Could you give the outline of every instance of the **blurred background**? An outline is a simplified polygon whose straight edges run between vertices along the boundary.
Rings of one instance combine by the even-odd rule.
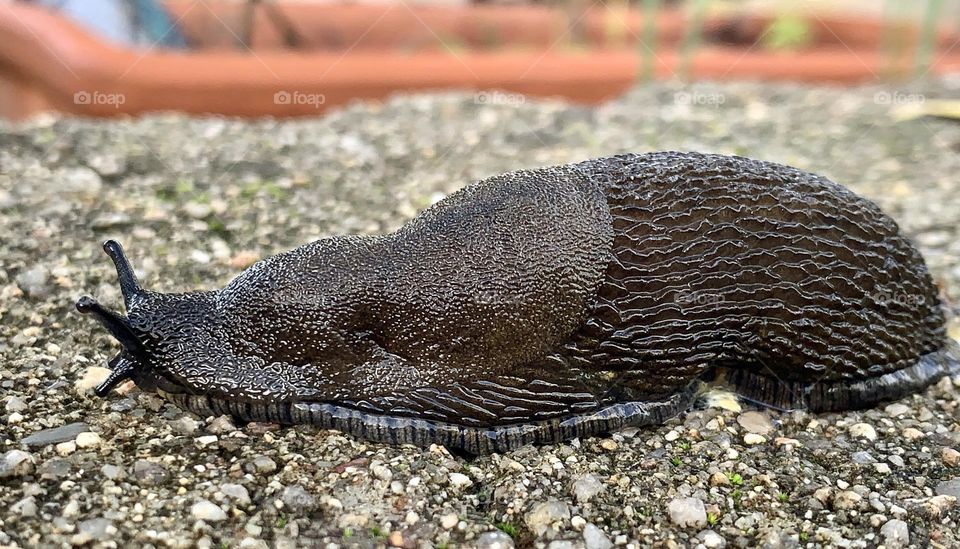
[[[46,110],[102,117],[159,110],[249,116],[308,116],[356,99],[377,100],[401,91],[455,89],[483,91],[480,101],[516,102],[520,94],[593,103],[615,98],[636,84],[657,80],[700,81],[754,80],[846,85],[910,81],[960,70],[960,0],[803,0],[799,1],[669,0],[461,1],[316,2],[300,0],[6,0],[0,3],[0,116],[15,121]]]
[[[624,433],[612,447],[596,439],[466,462],[440,451],[374,446],[327,431],[234,426],[193,416],[129,386],[111,399],[91,399],[89,389],[104,379],[117,343],[73,307],[85,293],[117,311],[124,308],[113,267],[98,244],[109,238],[121,240],[145,288],[169,293],[220,288],[258,259],[333,235],[390,233],[423,210],[471,182],[510,171],[654,149],[745,155],[821,174],[876,202],[919,247],[953,317],[948,333],[960,339],[960,130],[956,121],[960,82],[960,0],[904,0],[456,2],[311,2],[287,0],[0,0],[0,235],[0,452],[0,546],[385,547],[415,548],[569,546],[709,547],[915,546],[960,547],[960,507],[946,499],[960,480],[945,456],[960,447],[960,398],[946,385],[881,409],[822,415],[774,414],[768,443],[745,443],[743,416],[715,409],[699,411],[659,431]],[[677,495],[700,498],[707,514],[699,528],[671,523],[670,505]],[[50,437],[78,427],[98,433],[96,446]],[[588,482],[607,488],[585,503],[572,487]],[[452,487],[453,470],[476,480],[466,492]],[[879,437],[853,437],[851,426],[874,424]]]

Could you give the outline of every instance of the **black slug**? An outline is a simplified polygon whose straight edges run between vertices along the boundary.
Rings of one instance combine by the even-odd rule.
[[[938,292],[918,251],[877,206],[827,179],[789,167],[737,157],[661,151],[498,175],[471,185],[441,201],[388,236],[334,236],[258,262],[219,291],[161,295],[141,288],[118,242],[103,245],[116,267],[128,316],[118,316],[87,296],[76,302],[78,311],[92,314],[123,346],[111,363],[112,374],[95,392],[102,397],[126,378],[200,415],[230,414],[243,420],[314,424],[377,441],[423,445],[435,443],[475,453],[507,450],[527,443],[546,443],[662,421],[688,408],[702,380],[721,379],[745,397],[774,407],[818,411],[858,408],[911,393],[960,368],[958,345],[947,337]]]

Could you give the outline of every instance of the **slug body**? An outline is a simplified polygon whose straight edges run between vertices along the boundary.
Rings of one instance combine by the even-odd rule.
[[[506,450],[527,443],[545,443],[665,420],[690,406],[700,380],[721,378],[742,395],[771,406],[819,411],[863,407],[912,392],[959,368],[955,342],[947,338],[937,290],[918,251],[874,204],[822,177],[779,165],[736,157],[670,152],[620,156],[501,175],[475,183],[429,208],[392,235],[323,239],[258,262],[219,291],[163,295],[141,289],[118,243],[104,244],[116,264],[128,315],[121,318],[85,296],[76,304],[81,312],[93,313],[123,345],[99,396],[127,378],[201,415],[228,414],[247,420],[314,424],[389,443],[442,444],[474,453]]]

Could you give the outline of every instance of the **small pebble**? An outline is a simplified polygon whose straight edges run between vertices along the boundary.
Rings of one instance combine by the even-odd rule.
[[[33,447],[39,447],[69,441],[74,441],[79,433],[91,431],[86,423],[72,423],[63,426],[46,429],[32,434],[22,440],[21,443]]]
[[[94,388],[98,386],[104,382],[110,374],[111,370],[107,368],[99,366],[87,367],[82,376],[74,383],[74,388],[77,394],[90,396]]]
[[[858,507],[863,498],[856,492],[848,490],[845,490],[838,493],[834,498],[833,502],[834,508],[839,510],[850,509],[854,509]]]
[[[124,477],[125,473],[122,467],[112,464],[104,464],[100,470],[102,475],[106,478],[110,480],[116,480],[120,479]]]
[[[191,417],[190,416],[184,415],[171,422],[170,425],[176,433],[183,435],[190,436],[196,433],[199,428],[199,422]]]
[[[737,423],[744,429],[750,433],[761,435],[768,435],[775,429],[769,417],[766,413],[755,411],[748,411],[737,415]]]
[[[877,433],[874,427],[865,423],[856,423],[849,428],[849,434],[855,438],[863,438],[874,442],[877,438]]]
[[[586,474],[575,480],[572,487],[572,492],[577,501],[582,504],[587,502],[594,497],[599,494],[604,490],[604,486],[593,474]]]
[[[67,441],[55,445],[55,450],[58,455],[63,456],[67,456],[75,452],[77,448],[77,443],[72,440],[71,441]]]
[[[455,488],[461,490],[469,487],[473,485],[473,482],[468,476],[461,473],[450,473],[449,478],[450,484]]]
[[[0,479],[12,477],[16,477],[28,475],[32,473],[34,469],[35,459],[30,453],[20,450],[10,450],[0,456]]]
[[[258,473],[265,474],[274,473],[277,469],[277,465],[272,459],[266,456],[257,456],[252,462],[253,470]]]
[[[762,444],[766,442],[766,438],[761,435],[753,433],[747,433],[743,438],[745,444],[750,445],[755,445]]]
[[[704,528],[707,524],[707,518],[704,504],[701,500],[696,498],[687,497],[685,498],[676,498],[669,503],[668,510],[672,522],[682,527]]]
[[[85,432],[77,435],[75,442],[77,447],[83,449],[99,447],[101,443],[101,439],[98,433],[90,432]]]
[[[538,536],[542,535],[556,523],[562,523],[569,519],[570,515],[569,509],[566,503],[555,500],[535,504],[524,516],[525,523]]]
[[[440,520],[441,526],[445,529],[451,529],[455,527],[459,521],[458,515],[451,513],[442,516]]]
[[[908,415],[910,412],[910,408],[904,404],[898,403],[893,403],[888,405],[884,408],[884,412],[891,417],[900,417]]]
[[[6,412],[22,412],[27,410],[27,404],[20,398],[16,396],[10,396],[6,402],[5,407]]]
[[[235,501],[237,505],[244,506],[250,505],[251,501],[248,490],[243,485],[231,483],[225,483],[220,485],[219,490],[226,496]]]
[[[237,430],[232,418],[226,415],[221,415],[212,420],[206,427],[207,431],[213,434],[219,435],[231,433]]]
[[[582,535],[586,549],[610,549],[613,545],[613,544],[604,532],[603,530],[591,523],[589,523],[584,526]]]
[[[505,533],[499,530],[493,530],[482,533],[477,539],[476,545],[478,549],[514,549],[515,545],[512,537]]]
[[[905,439],[913,441],[922,438],[926,435],[921,431],[915,428],[911,428],[907,428],[902,431],[902,435]]]
[[[285,488],[282,493],[281,499],[286,507],[295,514],[300,515],[307,514],[316,508],[318,503],[316,498],[300,485],[293,485]]]
[[[881,536],[883,536],[885,545],[889,548],[894,548],[905,547],[909,545],[909,527],[907,523],[898,519],[891,519],[884,524],[881,528]]]
[[[36,516],[38,509],[35,498],[32,496],[28,496],[14,503],[10,508],[11,512],[25,518],[30,518]]]
[[[698,538],[702,540],[704,547],[708,549],[723,549],[726,545],[726,541],[722,536],[711,530],[703,530],[698,534]]]
[[[209,522],[217,522],[225,520],[227,517],[225,512],[217,505],[207,500],[199,500],[191,506],[191,514],[195,519],[202,520]]]
[[[954,497],[960,500],[960,477],[940,482],[936,485],[935,492],[938,495],[944,495]]]
[[[154,486],[158,486],[166,483],[171,478],[169,473],[161,464],[146,460],[137,460],[134,465],[134,475],[139,485],[149,487]]]

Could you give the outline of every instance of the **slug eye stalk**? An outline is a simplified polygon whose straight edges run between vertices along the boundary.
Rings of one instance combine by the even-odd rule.
[[[93,316],[123,347],[123,352],[110,361],[108,365],[112,371],[106,380],[95,389],[95,394],[101,397],[106,396],[112,388],[133,375],[136,367],[135,357],[144,356],[144,346],[126,318],[104,307],[90,296],[83,296],[76,302],[76,308],[80,313]],[[103,245],[103,249],[113,262],[115,266],[121,291],[124,299],[125,306],[128,311],[145,292],[139,283],[133,270],[119,242],[108,239]]]
[[[124,299],[125,306],[129,312],[133,302],[145,292],[136,277],[135,273],[127,258],[121,245],[117,240],[106,240],[102,246],[104,251],[110,257],[114,264],[117,272],[119,285]]]
[[[90,314],[103,326],[108,330],[113,337],[119,341],[126,351],[136,354],[142,353],[142,344],[125,318],[105,308],[90,296],[83,296],[76,303],[77,310],[83,314]]]

